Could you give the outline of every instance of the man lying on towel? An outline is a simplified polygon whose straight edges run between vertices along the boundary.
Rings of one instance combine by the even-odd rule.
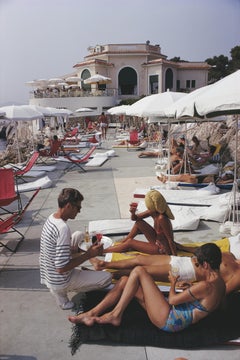
[[[192,283],[201,279],[201,270],[199,267],[199,263],[195,256],[191,257],[187,256],[154,255],[133,255],[130,259],[128,254],[127,259],[107,262],[95,258],[90,260],[96,270],[111,269],[116,269],[120,270],[113,273],[114,278],[118,278],[123,275],[128,275],[135,266],[143,266],[154,279],[156,281],[168,282],[168,275],[170,271],[177,273],[178,277],[179,285],[183,287],[191,285],[186,282]],[[225,244],[227,239],[233,245],[228,248],[232,251],[226,251],[222,252],[222,261],[220,267],[220,273],[226,285],[226,290],[227,294],[234,291],[240,290],[240,233],[238,236],[226,239],[219,240],[215,242],[219,248]],[[195,252],[197,248],[196,246],[179,246],[184,250]],[[118,258],[120,257],[124,258],[124,254],[118,254]]]
[[[218,272],[221,261],[221,252],[218,246],[212,243],[202,245],[197,249],[196,254],[199,271],[200,281],[182,292],[176,293],[175,289],[177,278],[171,271],[169,274],[169,280],[171,285],[168,300],[162,293],[144,267],[138,266],[133,269],[128,277],[124,275],[111,291],[110,290],[102,301],[89,311],[67,318],[73,323],[82,323],[91,327],[94,323],[103,324],[110,324],[116,326],[121,324],[123,313],[128,305],[134,297],[145,310],[149,318],[153,325],[162,330],[171,333],[180,331],[201,320],[207,316],[222,305],[225,297],[225,284]],[[114,308],[108,312],[111,307]]]

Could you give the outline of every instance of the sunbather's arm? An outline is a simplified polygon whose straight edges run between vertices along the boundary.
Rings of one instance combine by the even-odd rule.
[[[145,212],[137,213],[136,215],[136,209],[132,208],[134,209],[130,209],[131,215],[131,220],[135,221],[140,220],[141,220],[150,216],[151,216],[151,212],[149,210],[143,211]]]

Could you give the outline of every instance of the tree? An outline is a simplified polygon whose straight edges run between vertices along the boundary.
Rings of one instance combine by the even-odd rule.
[[[225,55],[221,55],[219,56],[214,56],[213,58],[209,58],[205,60],[211,67],[208,74],[208,84],[213,83],[228,75],[229,73],[229,68],[228,70],[229,62],[228,57],[224,56]]]
[[[229,61],[229,67],[232,73],[233,72],[239,69],[240,69],[240,46],[235,46],[237,47],[232,48],[230,52],[232,58],[233,59]]]
[[[170,61],[177,62],[189,62],[185,60],[183,60],[179,57],[175,57],[177,56],[173,57],[174,58],[170,59]]]
[[[231,55],[231,59],[229,60],[227,56],[222,55],[218,56],[214,56],[213,58],[209,58],[205,60],[211,67],[210,71],[209,69],[208,80],[209,84],[215,82],[239,69],[240,69],[240,46],[235,46],[235,47],[231,49],[230,53]]]

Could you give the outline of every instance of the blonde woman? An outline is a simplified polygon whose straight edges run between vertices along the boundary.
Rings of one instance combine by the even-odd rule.
[[[159,191],[155,190],[150,190],[145,197],[145,202],[147,210],[141,213],[136,213],[136,207],[130,206],[131,219],[135,222],[133,227],[125,239],[119,244],[110,247],[104,250],[104,253],[111,252],[124,252],[134,250],[148,254],[161,254],[176,255],[176,247],[174,241],[173,231],[171,221],[174,217],[165,199]],[[138,234],[143,234],[146,238],[148,242],[135,239]],[[152,217],[154,223],[153,227],[144,220],[149,217]]]

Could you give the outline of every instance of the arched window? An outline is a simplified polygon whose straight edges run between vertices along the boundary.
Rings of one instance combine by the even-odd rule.
[[[132,68],[128,67],[121,69],[118,76],[119,92],[122,95],[137,95],[137,75],[136,71]]]
[[[167,89],[172,90],[173,88],[173,72],[169,67],[166,71],[165,78],[165,91],[167,91]]]
[[[86,69],[82,71],[81,76],[81,77],[83,80],[81,83],[81,86],[83,90],[87,91],[91,91],[91,84],[84,84],[84,80],[88,78],[91,76],[90,71],[87,69]]]

